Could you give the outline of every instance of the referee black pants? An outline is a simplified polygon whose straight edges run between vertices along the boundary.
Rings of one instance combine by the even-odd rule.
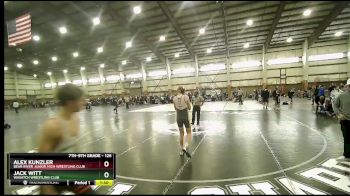
[[[200,117],[200,106],[195,105],[193,106],[192,117],[192,124],[194,124],[195,120],[195,115],[197,112],[197,125],[199,125]]]
[[[341,130],[343,134],[344,142],[344,152],[343,154],[345,158],[350,158],[350,120],[343,120],[341,121],[340,122],[341,126]]]

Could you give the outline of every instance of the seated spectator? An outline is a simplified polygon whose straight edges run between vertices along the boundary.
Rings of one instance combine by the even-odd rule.
[[[325,101],[325,97],[324,96],[320,96],[319,101],[316,107],[316,115],[319,111],[319,108],[321,112],[321,110],[325,111],[324,105]]]
[[[4,119],[4,129],[8,129],[12,127],[7,123],[6,122]]]
[[[324,105],[325,109],[325,114],[330,117],[334,117],[336,116],[333,110],[331,100],[327,98],[325,101],[325,107]]]

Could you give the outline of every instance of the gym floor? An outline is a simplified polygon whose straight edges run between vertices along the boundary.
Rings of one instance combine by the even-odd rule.
[[[336,119],[315,115],[315,109],[310,100],[302,99],[295,99],[294,104],[274,106],[271,99],[268,110],[264,110],[262,105],[252,100],[246,100],[242,106],[231,102],[206,102],[202,109],[201,116],[201,125],[195,128],[193,134],[193,141],[190,147],[191,159],[179,156],[179,135],[177,130],[175,113],[172,105],[159,105],[131,106],[129,110],[121,107],[118,114],[113,113],[113,106],[104,106],[92,107],[91,111],[84,110],[80,112],[81,131],[80,146],[83,152],[111,152],[117,155],[117,178],[113,187],[94,187],[99,194],[199,194],[203,193],[222,194],[308,194],[312,193],[327,194],[350,194],[350,163],[335,161],[342,155],[343,141],[340,126]],[[31,152],[36,150],[40,126],[41,122],[51,115],[55,114],[57,108],[44,108],[40,109],[21,109],[17,116],[14,111],[5,111],[5,120],[13,127],[5,131],[5,153],[14,152]],[[5,193],[10,194],[38,194],[38,187],[9,186],[6,180]]]

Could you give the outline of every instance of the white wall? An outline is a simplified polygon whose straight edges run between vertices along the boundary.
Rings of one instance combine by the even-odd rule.
[[[313,81],[317,78],[321,81],[331,81],[344,80],[348,78],[347,73],[347,67],[350,65],[346,56],[344,58],[335,60],[327,60],[323,61],[309,62],[309,81]],[[309,51],[309,55],[327,54],[332,53],[348,53],[348,48],[349,40],[336,40],[338,41],[318,43],[313,46]]]
[[[187,89],[195,89],[197,80],[200,87],[207,88],[227,88],[228,80],[232,87],[245,86],[258,86],[262,85],[263,75],[263,67],[235,68],[231,67],[232,63],[255,60],[262,61],[262,50],[244,52],[243,50],[239,52],[231,54],[229,61],[230,65],[230,73],[228,78],[227,70],[208,72],[199,72],[198,80],[193,73],[178,75],[172,75],[169,81],[167,76],[153,77],[147,77],[145,82],[142,78],[138,79],[134,84],[130,84],[131,80],[120,82],[105,82],[104,85],[96,84],[87,84],[84,88],[89,95],[101,95],[104,91],[107,95],[112,94],[120,94],[123,92],[141,92],[141,90],[151,92],[164,92],[171,89],[175,91],[180,84]],[[346,55],[343,59],[308,62],[309,70],[309,83],[316,81],[339,81],[348,79],[349,59]],[[302,61],[297,63],[277,65],[266,65],[266,71],[267,85],[277,85],[280,81],[280,69],[285,69],[287,77],[287,84],[298,84],[302,83],[304,71]],[[308,51],[308,55],[337,53],[341,52],[347,55],[350,43],[348,39],[340,39],[332,41],[324,42],[314,44]],[[303,52],[302,45],[292,45],[283,47],[269,49],[265,56],[265,60],[290,57],[298,57],[302,58]],[[18,78],[19,96],[24,96],[27,94],[40,94],[39,91],[42,88],[39,80],[29,76],[19,75]],[[16,97],[16,93],[14,83],[13,73],[5,73],[5,99],[12,99]],[[198,58],[199,67],[213,63],[226,63],[225,55],[207,55]],[[171,70],[190,67],[195,69],[195,63],[190,59],[184,59],[178,58],[171,62]],[[47,88],[43,88],[42,94],[47,98],[52,98],[54,90]],[[77,80],[81,80],[80,74],[72,75],[68,74],[70,81]],[[94,73],[86,73],[88,79],[92,77],[99,77],[98,70]],[[104,77],[111,75],[119,74],[119,72],[114,73],[105,73]],[[63,77],[54,82],[65,81]],[[43,83],[50,83],[49,77]],[[164,71],[166,66],[164,64]]]
[[[37,97],[41,97],[41,84],[39,79],[35,78],[32,76],[28,76],[21,74],[17,74],[17,81],[18,95],[16,91],[15,78],[14,72],[6,71],[4,75],[4,99],[7,100],[12,100],[17,98],[22,99],[26,99],[27,95],[37,95]]]

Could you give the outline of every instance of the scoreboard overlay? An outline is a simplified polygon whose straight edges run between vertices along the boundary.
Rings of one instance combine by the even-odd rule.
[[[7,179],[10,181],[10,185],[50,185],[65,186],[88,185],[112,186],[113,181],[116,177],[115,161],[116,155],[113,153],[9,153],[7,161],[8,166],[7,175]]]

